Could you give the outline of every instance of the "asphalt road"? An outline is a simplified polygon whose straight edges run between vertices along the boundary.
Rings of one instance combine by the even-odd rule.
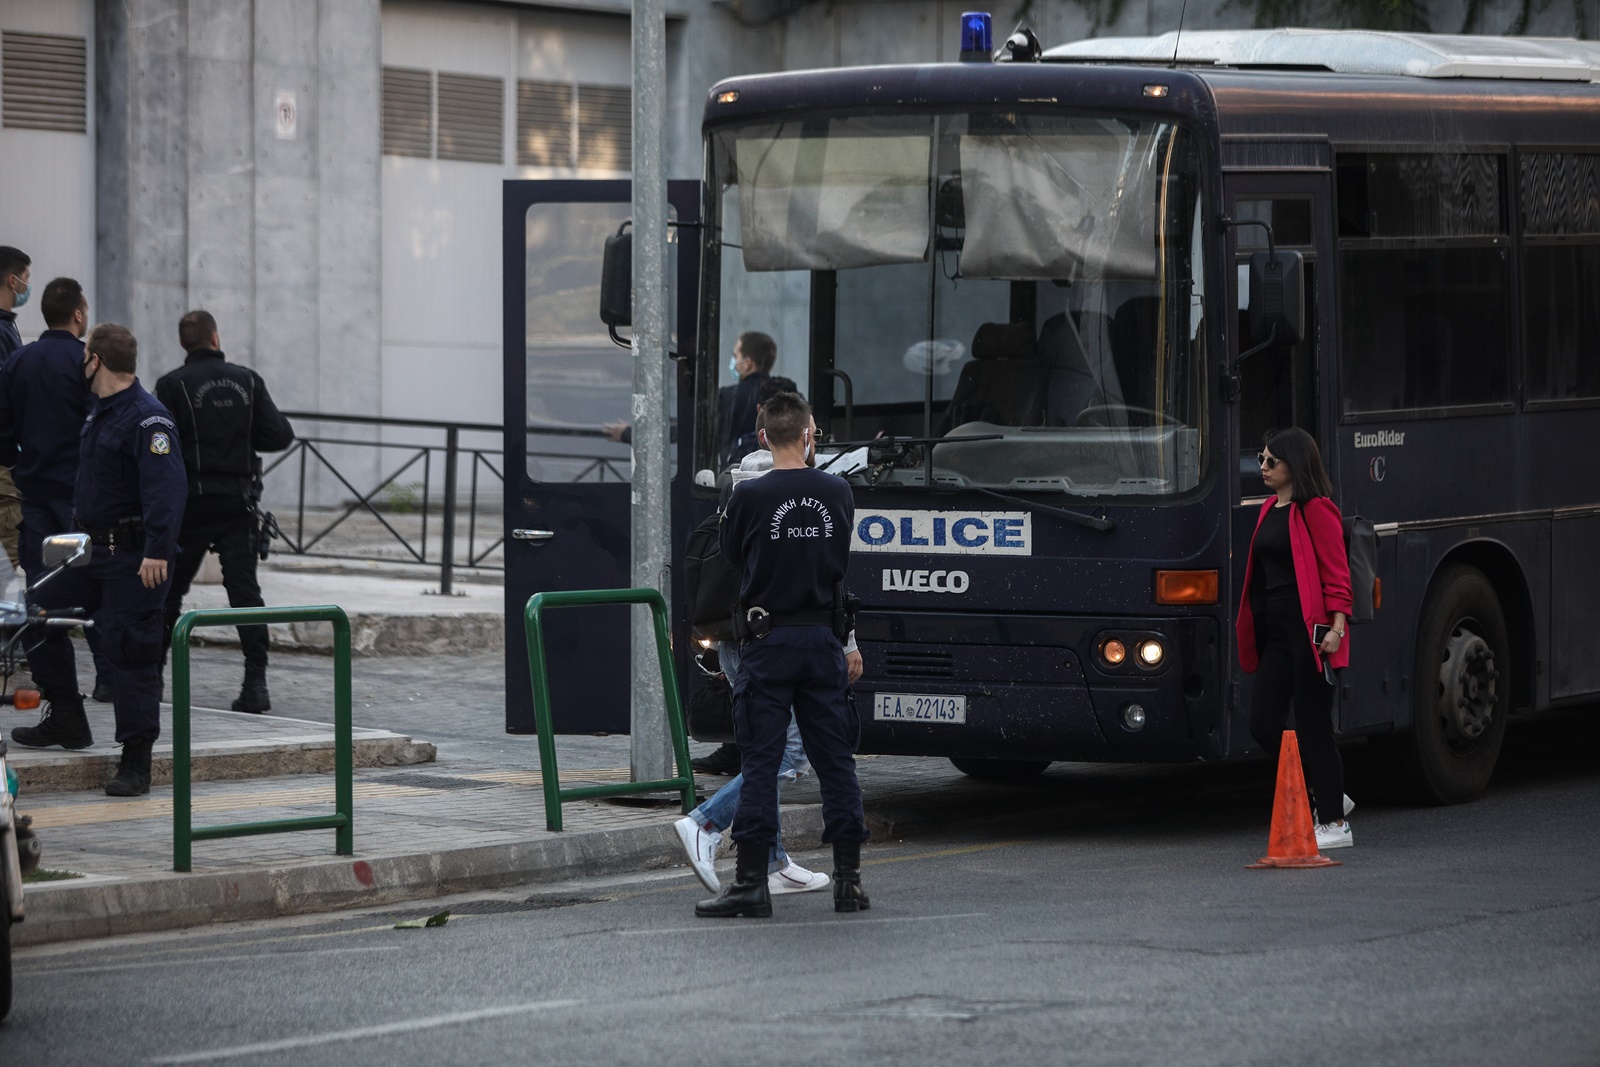
[[[1054,803],[1036,807],[1023,789],[1011,824],[868,846],[864,876],[875,906],[867,914],[836,916],[826,893],[779,898],[773,920],[697,921],[691,907],[705,893],[687,873],[591,881],[390,909],[54,946],[19,952],[17,1003],[0,1036],[0,1062],[11,1064],[185,1063],[586,1064],[883,1063],[910,1064],[1594,1064],[1600,1061],[1600,866],[1594,829],[1600,810],[1600,715],[1592,709],[1515,724],[1502,768],[1485,799],[1460,808],[1414,809],[1361,801],[1353,820],[1358,842],[1335,868],[1311,871],[1245,871],[1266,839],[1253,776],[1191,805],[1149,770],[1096,777],[1121,803],[1091,803],[1065,826]],[[395,930],[392,923],[448,906],[456,916],[441,929]]]

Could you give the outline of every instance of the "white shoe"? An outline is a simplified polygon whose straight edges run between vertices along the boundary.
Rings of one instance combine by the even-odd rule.
[[[1345,818],[1342,822],[1331,824],[1316,824],[1315,830],[1318,852],[1333,849],[1353,846],[1353,834],[1349,820]]]
[[[714,893],[719,891],[720,885],[714,866],[715,852],[723,834],[703,827],[687,816],[674,822],[674,828],[682,844],[690,864],[698,878],[707,889]]]
[[[816,891],[827,887],[832,881],[827,873],[809,871],[791,860],[788,864],[778,871],[769,874],[768,882],[769,894],[778,895]]]

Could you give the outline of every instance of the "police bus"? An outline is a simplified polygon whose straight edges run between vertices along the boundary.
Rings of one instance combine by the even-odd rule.
[[[1370,518],[1378,532],[1375,617],[1355,629],[1335,711],[1342,738],[1371,737],[1411,793],[1436,803],[1469,800],[1486,786],[1510,714],[1592,699],[1600,690],[1600,464],[1588,453],[1600,430],[1600,54],[1593,42],[1308,31],[1215,32],[1090,41],[1042,52],[1022,33],[992,56],[986,24],[970,19],[961,63],[794,72],[730,79],[713,87],[705,108],[706,187],[692,469],[705,496],[728,476],[717,392],[734,381],[724,361],[742,330],[769,332],[832,442],[820,459],[856,487],[851,589],[865,602],[857,630],[866,670],[857,688],[864,752],[943,756],[976,776],[1034,775],[1053,761],[1188,761],[1247,754],[1250,679],[1237,666],[1234,627],[1246,552],[1264,491],[1255,458],[1267,428],[1297,424],[1318,438],[1344,514]]]

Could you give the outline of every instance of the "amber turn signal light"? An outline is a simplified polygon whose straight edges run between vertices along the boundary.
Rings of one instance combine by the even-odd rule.
[[[1219,575],[1218,570],[1157,570],[1155,580],[1155,600],[1158,605],[1185,605],[1214,604],[1218,603]]]
[[[1382,604],[1382,593],[1381,578],[1374,577],[1373,582],[1373,607],[1374,611],[1378,610]]]
[[[30,710],[37,709],[41,703],[40,691],[32,689],[17,689],[13,695],[13,705],[16,710]]]

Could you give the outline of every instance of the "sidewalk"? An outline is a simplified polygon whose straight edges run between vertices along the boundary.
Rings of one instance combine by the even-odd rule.
[[[504,586],[457,580],[452,595],[440,595],[437,571],[429,578],[418,577],[419,569],[399,566],[274,556],[258,570],[265,603],[278,606],[335,604],[345,609],[351,623],[354,654],[409,655],[503,647],[504,637]],[[272,648],[332,653],[332,628],[326,624],[276,624],[269,627]],[[219,584],[195,583],[185,601],[185,608],[227,608],[226,590]],[[236,633],[226,628],[196,630],[200,641],[237,645]]]
[[[309,831],[195,842],[192,874],[172,872],[169,709],[164,717],[157,783],[147,798],[109,799],[98,790],[116,761],[110,707],[89,705],[97,746],[83,753],[13,750],[24,782],[18,809],[33,816],[44,849],[43,868],[85,877],[28,884],[26,922],[12,930],[16,944],[28,944],[372,905],[512,885],[685,864],[672,824],[681,814],[677,805],[604,800],[567,803],[562,833],[547,832],[536,739],[504,733],[504,653],[479,644],[475,649],[358,656],[352,666],[359,769],[355,772],[354,857],[336,856],[333,831]],[[238,690],[241,665],[237,648],[211,647],[194,651],[195,827],[315,815],[333,810],[331,660],[327,655],[274,651],[269,675],[274,711],[262,717],[222,711]],[[985,819],[1004,821],[1017,804],[1015,788],[975,782],[935,758],[865,757],[859,764],[870,824],[880,839]],[[333,603],[384,628],[395,615],[458,607],[461,616],[499,602],[499,586],[472,586],[465,598],[421,598],[423,583],[347,574],[296,574],[278,569],[262,574],[269,603]],[[623,736],[557,738],[563,784],[628,780],[629,739]],[[802,781],[785,794],[785,842],[798,852],[818,846],[821,823],[815,781]],[[4,729],[32,721],[27,713],[0,715]],[[221,587],[200,587],[199,604],[221,598]],[[727,779],[701,776],[702,796]]]

